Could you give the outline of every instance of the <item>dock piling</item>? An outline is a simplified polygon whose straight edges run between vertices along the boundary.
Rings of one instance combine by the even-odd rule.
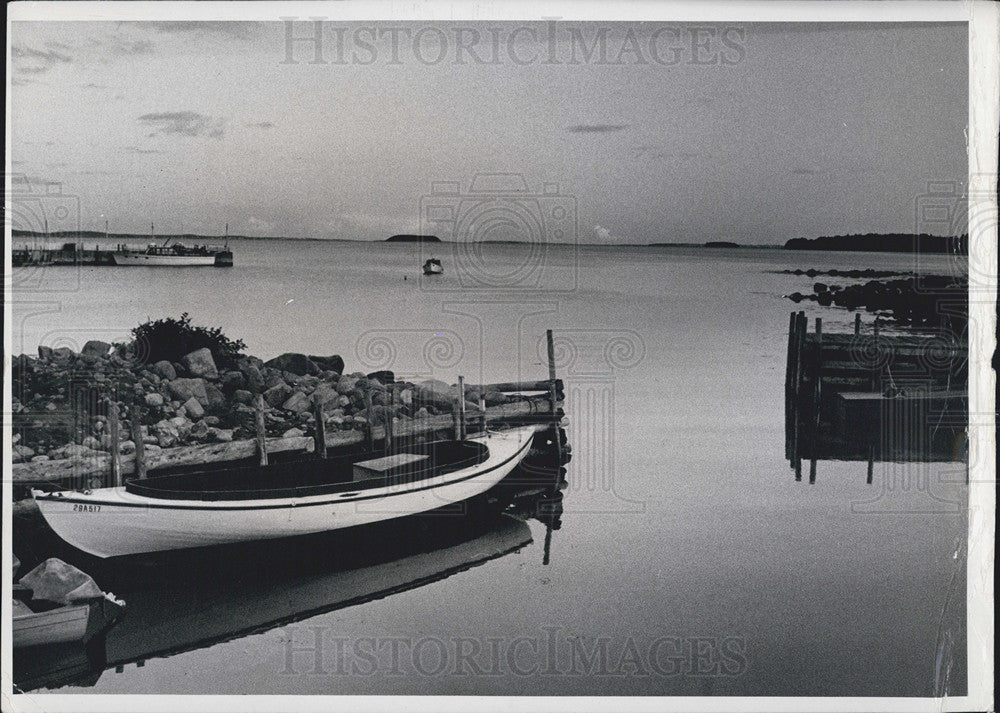
[[[369,388],[364,391],[364,400],[367,417],[367,422],[365,428],[366,445],[370,453],[374,451],[373,413],[373,409],[371,389]]]
[[[266,439],[266,433],[263,396],[259,393],[256,398],[255,411],[255,419],[257,450],[259,458],[259,465],[266,466],[268,462]]]
[[[391,455],[393,451],[393,438],[394,440],[393,426],[395,399],[395,393],[394,384],[390,383],[387,390],[387,410],[385,418],[385,448],[387,455]]]
[[[119,406],[117,401],[113,400],[109,400],[108,405],[108,414],[109,434],[111,442],[110,447],[112,474],[112,487],[120,487],[122,484],[121,458],[120,445],[120,433]]]
[[[563,461],[563,449],[557,410],[556,404],[557,400],[556,369],[553,332],[550,328],[546,330],[547,352],[548,369],[549,381],[550,405],[552,420],[552,426],[557,454],[557,463],[561,465]],[[559,466],[556,467],[556,476],[558,479]]]
[[[466,436],[466,425],[465,421],[466,413],[464,376],[459,375],[458,378],[458,393],[457,397],[458,419],[458,429],[457,440],[465,440]]]
[[[144,444],[141,428],[140,408],[136,402],[131,406],[131,431],[132,439],[135,445],[135,453],[134,457],[135,473],[135,478],[144,478],[146,474],[145,443]]]
[[[325,458],[327,449],[326,443],[325,416],[322,401],[317,398],[314,402],[314,442],[315,440],[314,454],[321,459]]]
[[[861,317],[860,313],[855,313],[854,326],[854,332],[855,336],[860,335],[861,323]]]

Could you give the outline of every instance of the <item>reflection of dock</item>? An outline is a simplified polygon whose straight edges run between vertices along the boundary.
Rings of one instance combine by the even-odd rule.
[[[856,315],[854,334],[823,334],[821,318],[816,319],[814,332],[808,332],[808,322],[803,312],[790,314],[785,387],[786,419],[786,455],[800,480],[802,459],[810,461],[810,482],[815,480],[817,460],[867,461],[870,482],[873,461],[923,462],[963,460],[968,416],[968,359],[966,343],[951,335],[881,335],[877,319],[869,333],[862,330],[860,315]]]

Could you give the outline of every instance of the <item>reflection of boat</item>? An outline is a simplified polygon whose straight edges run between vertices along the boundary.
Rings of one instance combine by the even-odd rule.
[[[434,275],[443,274],[443,267],[439,259],[431,258],[426,260],[423,266],[423,273],[426,275]]]
[[[101,558],[284,537],[346,528],[410,515],[469,500],[489,489],[511,472],[528,453],[536,428],[529,426],[459,441],[442,441],[414,446],[388,457],[359,461],[357,456],[301,460],[261,466],[191,472],[126,481],[125,488],[102,488],[84,492],[60,491],[49,493],[31,490],[47,523],[62,539],[77,548]]]
[[[274,571],[273,567],[249,580],[245,576],[248,567],[260,566],[259,551],[234,552],[234,546],[219,548],[217,565],[175,552],[176,561],[159,563],[167,570],[140,591],[129,591],[129,617],[109,632],[106,641],[107,665],[116,666],[204,647],[256,633],[430,584],[516,551],[533,542],[530,529],[524,521],[506,515],[494,516],[485,524],[453,515],[429,516],[430,526],[406,528],[404,538],[384,523],[362,528],[358,536],[351,536],[348,531],[324,534],[322,548],[291,547],[285,542],[271,543],[266,562],[284,562],[289,571]],[[343,563],[337,552],[361,552]],[[166,578],[172,586],[163,587],[160,579]]]

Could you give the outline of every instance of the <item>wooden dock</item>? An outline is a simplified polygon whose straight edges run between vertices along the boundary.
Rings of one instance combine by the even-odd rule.
[[[800,480],[803,460],[809,461],[810,483],[815,481],[817,460],[867,461],[869,482],[874,461],[918,462],[963,460],[965,447],[965,429],[968,418],[968,346],[951,335],[885,335],[877,318],[871,325],[863,325],[860,314],[855,315],[854,333],[824,333],[821,318],[817,318],[811,331],[804,311],[790,314],[785,385],[785,456]]]

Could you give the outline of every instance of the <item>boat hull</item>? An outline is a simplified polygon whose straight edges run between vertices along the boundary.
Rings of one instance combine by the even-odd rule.
[[[13,644],[15,648],[79,641],[83,640],[86,634],[91,607],[88,603],[64,606],[40,613],[31,612],[20,614],[14,613],[12,626]]]
[[[526,427],[474,439],[488,444],[489,456],[484,463],[414,483],[307,497],[252,500],[170,500],[131,494],[123,488],[104,488],[82,493],[31,491],[45,519],[59,537],[76,548],[102,558],[287,537],[346,528],[425,512],[472,498],[484,492],[508,475],[528,453],[535,427]]]
[[[123,253],[114,253],[113,258],[115,265],[122,266],[175,266],[179,267],[192,266],[215,266],[216,258],[214,254],[204,255],[149,255],[142,253],[127,254]]]

